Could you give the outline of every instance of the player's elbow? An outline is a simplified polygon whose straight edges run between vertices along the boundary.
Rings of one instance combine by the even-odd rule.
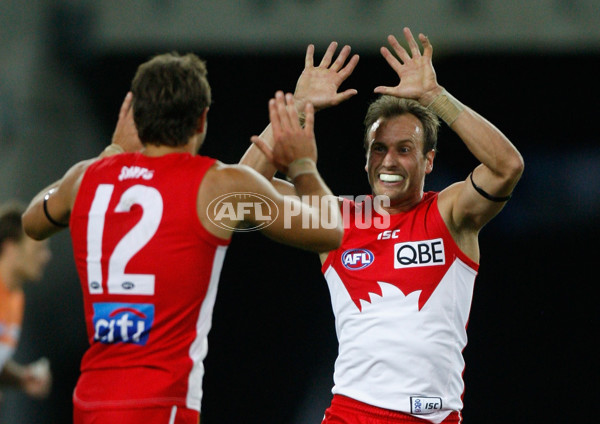
[[[524,161],[522,155],[515,149],[511,146],[512,148],[504,154],[497,157],[497,162],[491,167],[492,171],[500,183],[501,181],[504,186],[514,186],[518,182],[522,175],[524,170]]]
[[[34,214],[31,209],[27,209],[22,215],[21,220],[23,230],[26,235],[31,238],[38,241],[42,240],[48,237],[47,231],[45,231],[40,224],[39,226],[39,221],[35,219]]]
[[[505,173],[507,180],[512,181],[510,182],[516,183],[521,177],[524,171],[524,161],[522,156],[519,152],[515,152],[507,162],[505,168]]]

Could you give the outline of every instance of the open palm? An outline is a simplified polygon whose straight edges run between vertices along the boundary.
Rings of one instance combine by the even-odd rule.
[[[388,36],[388,40],[391,46],[398,57],[394,56],[390,50],[385,47],[381,47],[381,53],[400,79],[399,83],[396,87],[380,86],[376,87],[374,91],[380,94],[386,94],[404,98],[408,98],[419,100],[427,94],[436,90],[439,88],[436,77],[435,71],[432,64],[432,57],[433,49],[427,37],[419,33],[419,38],[423,46],[423,52],[422,54],[409,28],[404,28],[404,34],[410,49],[410,53],[403,47],[393,35]]]
[[[355,55],[346,63],[351,50],[349,45],[344,46],[335,60],[333,58],[337,46],[337,42],[331,42],[319,65],[315,68],[313,60],[314,54],[314,45],[309,45],[307,49],[305,60],[305,67],[297,82],[294,94],[297,110],[302,111],[306,103],[310,103],[314,106],[315,110],[319,110],[340,104],[356,94],[358,90],[352,89],[347,89],[342,92],[338,92],[340,86],[352,73],[358,62],[359,56]]]

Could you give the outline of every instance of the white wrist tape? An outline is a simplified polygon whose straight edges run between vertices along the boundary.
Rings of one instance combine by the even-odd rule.
[[[433,101],[426,107],[431,110],[443,120],[449,126],[455,121],[460,113],[464,110],[464,106],[455,98],[445,90],[442,93],[435,97]]]
[[[315,162],[310,158],[306,157],[295,160],[289,164],[288,169],[287,176],[290,181],[292,181],[300,175],[304,174],[313,173],[317,174],[317,170]]]

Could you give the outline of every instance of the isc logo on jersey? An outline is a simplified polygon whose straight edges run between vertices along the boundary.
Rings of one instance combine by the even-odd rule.
[[[374,256],[372,252],[366,249],[358,248],[360,249],[352,249],[345,251],[342,255],[342,263],[347,269],[352,270],[358,270],[363,269],[371,265],[374,260]]]
[[[93,319],[94,331],[94,340],[99,342],[108,344],[119,343],[128,343],[140,345],[145,345],[154,319],[154,304],[108,303],[93,303],[94,315]]]
[[[445,265],[445,256],[443,239],[439,238],[435,239],[411,242],[398,243],[394,245],[394,269],[413,267],[443,265]]]

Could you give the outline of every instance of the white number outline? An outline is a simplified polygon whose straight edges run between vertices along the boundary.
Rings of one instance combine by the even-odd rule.
[[[114,212],[129,212],[134,203],[142,207],[142,216],[139,222],[118,242],[109,259],[107,284],[108,294],[143,295],[154,295],[155,285],[155,274],[126,274],[125,269],[127,264],[154,236],[162,219],[163,209],[162,197],[157,189],[142,185],[134,185],[125,191],[121,196]],[[101,263],[102,251],[102,239],[104,231],[106,213],[114,190],[114,184],[100,184],[97,189],[88,216],[87,241],[87,259],[88,287],[90,294],[103,294],[102,283],[103,279]]]

